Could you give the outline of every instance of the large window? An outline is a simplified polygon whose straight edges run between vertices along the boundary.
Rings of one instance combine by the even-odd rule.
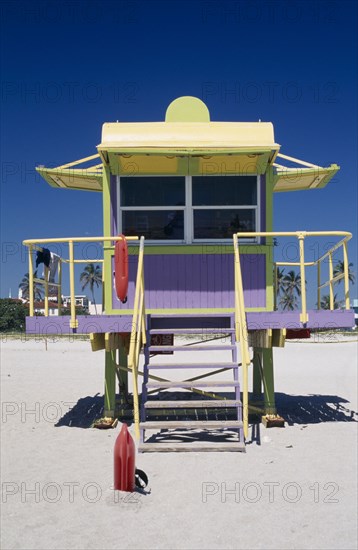
[[[193,176],[192,181],[193,234],[193,240],[231,239],[233,233],[240,231],[255,231],[256,225],[256,215],[258,202],[257,181],[257,176]]]
[[[129,235],[144,235],[148,241],[171,241],[187,243],[218,240],[223,241],[232,239],[232,233],[240,231],[259,231],[259,178],[255,176],[215,176],[164,177],[160,176],[122,177],[118,180],[119,203],[119,225],[123,233]]]
[[[122,232],[127,235],[142,235],[148,240],[171,240],[183,242],[184,238],[185,183],[185,177],[121,177],[120,182],[120,208],[122,212]]]

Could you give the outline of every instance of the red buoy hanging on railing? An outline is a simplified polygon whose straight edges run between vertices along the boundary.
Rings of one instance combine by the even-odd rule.
[[[121,240],[117,241],[115,247],[114,265],[115,273],[115,285],[116,293],[118,298],[123,304],[127,302],[128,282],[128,250],[127,243],[126,239],[124,235],[120,235]]]
[[[118,490],[132,492],[135,490],[135,444],[133,439],[128,430],[127,424],[123,423],[121,430],[116,440],[114,450],[114,490]]]

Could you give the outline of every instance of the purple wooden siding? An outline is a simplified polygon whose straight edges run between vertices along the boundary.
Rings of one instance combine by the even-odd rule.
[[[209,308],[234,308],[234,261],[233,254],[166,254],[156,255],[145,255],[144,261],[145,295],[146,309]],[[245,307],[265,307],[266,301],[266,281],[265,254],[244,254],[242,258],[242,270],[244,287]],[[129,277],[128,302],[123,306],[117,298],[114,289],[112,303],[113,309],[133,309],[136,270],[137,266],[137,256],[129,256]]]

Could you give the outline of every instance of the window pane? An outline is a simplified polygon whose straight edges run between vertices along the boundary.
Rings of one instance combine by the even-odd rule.
[[[201,210],[194,210],[194,239],[221,239],[231,238],[234,233],[240,231],[255,231],[255,209],[244,209],[240,210],[230,209],[221,210],[207,209]]]
[[[135,235],[143,236],[147,239],[158,240],[184,240],[184,211],[158,210],[160,211],[147,210],[143,211],[122,211],[123,233],[128,236]]]
[[[230,205],[257,205],[257,180],[256,176],[196,176],[192,178],[193,196],[193,206]]]
[[[121,193],[121,206],[185,206],[185,177],[120,177]]]

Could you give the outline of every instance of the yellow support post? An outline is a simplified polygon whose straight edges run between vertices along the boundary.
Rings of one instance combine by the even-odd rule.
[[[318,260],[317,267],[317,307],[318,311],[321,307],[320,305],[321,299],[321,291],[320,287],[321,283],[321,264],[320,260]]]
[[[143,313],[143,301],[142,276],[143,264],[144,242],[144,237],[141,237],[140,241],[138,262],[136,284],[136,289],[134,301],[132,329],[131,334],[129,355],[128,364],[129,368],[132,372],[133,378],[133,403],[134,413],[135,435],[138,441],[140,437],[139,418],[139,406],[138,383],[138,360],[140,348],[140,343],[136,343],[139,338],[139,342],[142,329],[142,321],[141,317]],[[138,324],[138,316],[139,318],[139,327]]]
[[[48,294],[49,286],[48,282],[49,276],[49,269],[46,265],[44,268],[44,289],[45,293],[44,302],[44,313],[45,317],[48,317],[49,313],[48,301]]]
[[[235,265],[235,326],[236,340],[240,342],[240,347],[242,359],[243,399],[243,425],[244,437],[248,438],[248,367],[250,363],[248,344],[248,336],[246,324],[243,288],[238,239],[237,234],[233,234]]]
[[[141,286],[142,284],[143,302],[143,312],[141,320],[141,321],[142,341],[144,346],[147,342],[146,334],[145,315],[145,309],[144,290],[144,267],[143,265],[142,272],[142,281]]]
[[[71,311],[70,328],[78,328],[78,322],[76,318],[75,290],[74,262],[74,247],[73,240],[70,240],[68,244],[69,244],[69,260],[70,282],[70,297],[71,301],[70,305]]]
[[[62,262],[61,259],[58,263],[58,285],[57,289],[58,309],[58,314],[60,317],[61,313],[61,309],[62,303],[61,305],[62,295]]]
[[[345,306],[346,310],[350,310],[349,289],[349,269],[348,256],[347,245],[347,241],[343,241],[343,253],[344,271],[344,275],[345,297]]]
[[[33,317],[34,315],[34,279],[33,258],[33,246],[29,244],[29,299],[30,303],[29,310],[30,316]]]
[[[304,241],[305,235],[303,232],[298,234],[299,243],[300,265],[301,287],[301,310],[300,321],[304,324],[306,324],[308,320],[307,310],[306,293],[305,269],[304,248]]]
[[[330,310],[334,310],[334,284],[332,280],[333,278],[333,263],[332,252],[330,252],[329,255],[329,279],[330,299]]]

